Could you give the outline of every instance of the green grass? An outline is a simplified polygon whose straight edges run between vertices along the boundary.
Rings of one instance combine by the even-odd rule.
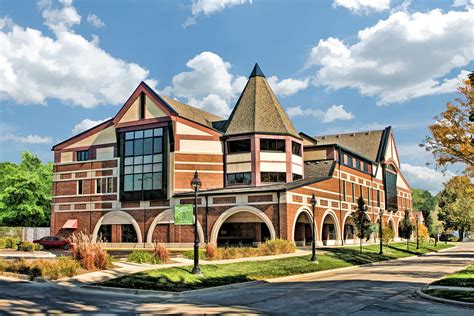
[[[450,275],[440,280],[434,282],[432,285],[446,286],[469,287],[473,287],[474,289],[474,265],[471,265],[466,269]]]
[[[465,302],[474,303],[474,292],[472,291],[458,291],[454,290],[434,289],[426,289],[428,290],[423,290],[423,292],[432,296],[458,301]]]
[[[259,280],[284,276],[320,271],[369,263],[421,254],[446,248],[453,247],[449,244],[440,244],[436,247],[426,245],[417,250],[415,242],[410,244],[410,251],[406,251],[406,243],[393,243],[388,247],[384,247],[384,255],[378,255],[379,245],[373,245],[365,246],[361,255],[357,246],[340,248],[324,248],[325,254],[317,256],[319,263],[315,264],[310,261],[310,256],[293,257],[263,261],[253,261],[216,265],[201,265],[202,277],[191,274],[192,266],[151,270],[117,278],[100,284],[104,286],[169,291],[177,292],[181,291],[211,287],[255,280]]]

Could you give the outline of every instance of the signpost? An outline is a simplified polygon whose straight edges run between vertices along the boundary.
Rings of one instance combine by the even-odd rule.
[[[174,208],[174,224],[177,225],[193,225],[194,222],[193,217],[193,205],[191,204],[183,204],[179,205],[175,205]]]

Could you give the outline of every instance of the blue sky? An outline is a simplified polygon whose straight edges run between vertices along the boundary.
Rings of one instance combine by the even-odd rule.
[[[51,146],[115,114],[141,80],[145,80],[159,92],[225,117],[232,108],[254,63],[258,62],[298,130],[311,135],[377,129],[391,125],[394,130],[404,173],[413,187],[421,187],[436,192],[443,181],[459,170],[453,167],[447,176],[424,164],[432,161],[432,157],[417,146],[426,135],[433,116],[442,111],[446,102],[455,98],[455,87],[473,66],[474,38],[472,27],[474,20],[473,2],[469,0],[418,1],[384,0],[271,1],[266,0],[100,1],[12,1],[0,0],[0,161],[19,161],[21,151],[28,150],[36,153],[45,161],[52,161]]]

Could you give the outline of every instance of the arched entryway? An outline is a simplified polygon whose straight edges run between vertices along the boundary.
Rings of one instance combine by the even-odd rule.
[[[336,214],[331,210],[327,210],[324,214],[322,218],[321,229],[321,240],[323,245],[337,245],[340,239],[339,224]]]
[[[357,237],[356,236],[356,232],[354,223],[352,218],[351,213],[348,213],[345,218],[343,232],[344,244],[354,244]]]
[[[312,242],[316,235],[316,232],[313,232],[312,222],[313,220],[311,212],[305,208],[301,208],[295,215],[295,219],[292,232],[293,240],[297,246],[302,246],[311,245]]]
[[[229,209],[219,216],[212,228],[210,242],[220,246],[254,246],[269,239],[276,239],[276,234],[272,223],[265,213],[252,206],[237,206]]]
[[[94,229],[92,237],[94,241],[98,241],[99,236],[101,241],[113,243],[142,243],[142,237],[140,227],[134,218],[129,214],[123,211],[111,211],[102,216],[97,223]]]
[[[172,209],[167,209],[156,216],[148,229],[146,243],[152,243],[156,241],[166,243],[170,243],[173,239],[175,242],[186,243],[191,243],[194,241],[193,236],[194,229],[192,225],[180,226],[174,226],[174,214]],[[198,230],[198,234],[200,243],[204,243],[204,233],[201,225],[199,220],[197,224]],[[178,240],[174,240],[174,239],[179,237],[171,236],[172,232],[175,235],[184,236]],[[178,229],[183,230],[178,233],[174,232]]]

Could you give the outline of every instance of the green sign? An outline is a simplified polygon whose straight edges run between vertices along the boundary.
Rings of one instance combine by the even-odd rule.
[[[183,204],[179,205],[175,205],[174,208],[174,224],[177,225],[193,225],[193,205],[191,204]]]
[[[373,232],[377,232],[378,230],[378,225],[376,224],[371,224],[370,227],[370,231]]]

